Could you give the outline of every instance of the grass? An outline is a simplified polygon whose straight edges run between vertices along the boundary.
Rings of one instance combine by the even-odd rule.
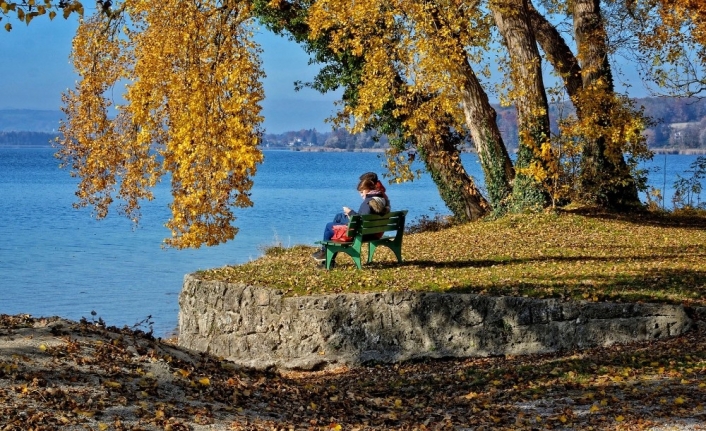
[[[424,291],[447,291],[486,294],[602,301],[682,303],[686,305],[706,306],[706,215],[702,213],[682,214],[652,214],[624,215],[602,212],[579,211],[509,216],[500,219],[453,226],[438,231],[405,234],[403,248],[404,263],[397,264],[393,254],[385,248],[378,249],[373,263],[357,271],[348,255],[339,254],[334,271],[322,270],[310,256],[315,248],[301,245],[289,248],[270,247],[263,257],[245,264],[199,272],[202,278],[258,285],[281,289],[289,295],[328,293],[415,290]]]

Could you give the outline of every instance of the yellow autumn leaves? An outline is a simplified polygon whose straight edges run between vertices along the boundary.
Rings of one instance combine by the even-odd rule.
[[[440,114],[453,116],[459,126],[464,123],[460,91],[465,77],[459,72],[459,65],[466,63],[471,49],[487,45],[490,35],[490,17],[481,11],[478,2],[460,2],[437,2],[379,1],[353,2],[341,0],[316,1],[310,8],[308,21],[312,40],[325,34],[331,41],[328,48],[338,53],[346,52],[364,59],[356,104],[345,106],[343,118],[352,117],[354,129],[363,127],[392,97],[396,117],[404,119],[404,125],[411,135],[419,134],[438,124]],[[404,91],[397,91],[400,81],[404,83]]]
[[[251,41],[249,7],[245,2],[228,1],[184,2],[170,1],[157,4],[141,0],[128,0],[121,3],[114,14],[93,16],[82,23],[74,40],[72,55],[75,68],[81,77],[75,89],[64,94],[65,119],[60,128],[63,135],[58,155],[79,179],[78,206],[93,206],[97,217],[105,217],[114,198],[124,201],[120,211],[133,220],[139,219],[140,200],[153,198],[152,189],[162,178],[170,181],[173,200],[170,206],[172,215],[167,224],[173,235],[164,242],[177,248],[219,244],[235,236],[233,207],[250,207],[249,192],[257,165],[263,160],[259,146],[261,134],[260,102],[264,97],[260,80],[263,75],[257,45]],[[116,104],[114,92],[121,93],[120,84],[125,84],[124,101]]]
[[[314,2],[308,9],[307,23],[310,27],[310,39],[324,38],[329,41],[328,48],[336,55],[357,57],[360,61],[359,78],[355,83],[355,102],[343,104],[337,123],[349,126],[354,133],[390,115],[399,125],[400,141],[423,142],[435,148],[449,129],[465,130],[470,122],[478,128],[478,117],[471,122],[467,105],[470,88],[476,81],[469,64],[474,62],[490,43],[492,18],[478,2],[454,1],[424,2],[402,0],[353,2],[342,0],[325,0]],[[409,161],[399,160],[395,148],[390,149],[386,166],[392,177],[399,182],[408,180],[414,176],[409,167]]]

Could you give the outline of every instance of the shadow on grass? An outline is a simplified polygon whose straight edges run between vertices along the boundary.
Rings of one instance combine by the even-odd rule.
[[[700,212],[679,214],[669,213],[656,213],[647,211],[626,213],[601,211],[590,209],[575,209],[563,211],[567,213],[579,215],[589,218],[594,218],[604,220],[613,220],[649,226],[689,229],[706,229],[706,211]]]
[[[502,284],[494,288],[482,287],[487,291],[494,290],[496,294],[507,294],[536,296],[581,299],[591,298],[609,301],[679,303],[706,306],[706,271],[696,270],[653,269],[639,275],[628,275],[616,276],[612,274],[592,274],[540,276],[534,278],[512,279],[505,279]],[[479,293],[479,285],[466,284],[446,289],[450,292],[461,293]]]
[[[533,297],[545,297],[600,300],[607,301],[633,301],[675,303],[706,306],[706,267],[684,268],[662,268],[654,267],[640,268],[640,262],[666,262],[673,259],[683,259],[686,254],[694,260],[706,260],[706,253],[678,253],[687,247],[663,247],[653,255],[609,256],[542,256],[531,258],[487,259],[450,261],[410,260],[398,264],[391,262],[373,262],[367,266],[371,269],[389,269],[400,267],[446,270],[480,269],[498,267],[508,274],[498,281],[485,280],[481,282],[465,281],[447,288],[432,289],[458,293],[485,293],[497,295],[525,295]],[[610,271],[608,267],[598,265],[594,268],[565,268],[560,272],[545,269],[546,263],[556,263],[558,267],[563,263],[618,263],[622,261],[639,263],[625,270]],[[527,271],[520,268],[523,275],[519,277],[513,276],[518,271],[510,271],[511,266],[531,266],[542,265],[542,269]],[[494,273],[491,277],[500,277],[500,273]],[[454,277],[463,281],[463,275]]]
[[[401,263],[389,262],[373,262],[369,267],[384,268],[399,266],[410,266],[440,268],[483,268],[501,265],[518,265],[555,262],[559,263],[574,262],[608,262],[631,261],[656,261],[674,259],[681,259],[686,256],[706,259],[706,246],[703,253],[694,253],[693,246],[685,246],[681,247],[655,247],[651,249],[652,255],[629,255],[601,256],[582,255],[574,256],[557,256],[547,255],[528,258],[513,258],[479,259],[443,261],[421,260],[405,260]]]

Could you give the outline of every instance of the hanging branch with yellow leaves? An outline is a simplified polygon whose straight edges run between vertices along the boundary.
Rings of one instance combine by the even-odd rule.
[[[84,21],[79,28],[73,44],[72,58],[80,79],[76,88],[64,95],[65,120],[61,125],[62,138],[58,155],[79,179],[77,206],[93,206],[97,218],[105,217],[114,198],[122,200],[121,212],[137,222],[140,214],[140,201],[153,199],[152,189],[162,178],[171,181],[171,218],[166,225],[173,233],[165,244],[178,248],[219,244],[236,236],[234,208],[252,206],[249,194],[257,165],[262,161],[260,103],[264,96],[261,81],[263,74],[259,57],[259,48],[252,40],[249,26],[250,12],[247,2],[210,0],[198,2],[126,0],[107,12],[102,12]],[[116,104],[109,98],[111,88],[127,82],[123,103]]]

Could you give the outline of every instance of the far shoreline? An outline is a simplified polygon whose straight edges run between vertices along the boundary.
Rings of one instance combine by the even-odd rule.
[[[664,154],[671,155],[706,155],[706,149],[688,149],[666,148],[650,148],[649,150],[653,152],[656,155],[660,155]]]
[[[261,146],[262,151],[279,151],[302,152],[316,153],[321,152],[335,152],[342,153],[346,152],[357,153],[383,153],[390,147],[382,148],[362,148],[350,149],[332,148],[319,146],[287,147],[273,147]],[[655,155],[706,155],[706,148],[692,149],[666,148],[662,147],[660,148],[648,148]],[[6,145],[0,144],[0,149],[56,149],[56,147],[51,145]],[[462,148],[461,153],[475,153],[475,149],[471,148]]]

